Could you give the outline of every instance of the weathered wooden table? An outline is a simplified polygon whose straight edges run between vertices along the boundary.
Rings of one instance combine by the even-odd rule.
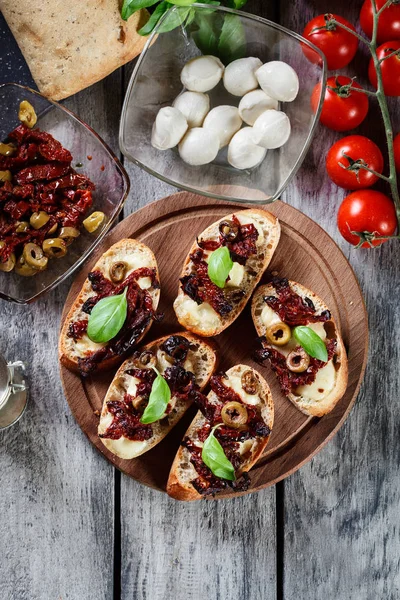
[[[154,600],[240,600],[310,599],[361,600],[396,599],[400,598],[399,521],[400,484],[399,463],[400,380],[399,375],[400,334],[399,279],[400,245],[394,241],[375,251],[354,251],[340,238],[335,225],[337,207],[344,194],[324,175],[324,155],[338,135],[321,127],[302,168],[283,198],[316,220],[334,237],[349,258],[362,286],[369,312],[371,337],[369,366],[361,394],[346,424],[324,450],[302,469],[277,486],[249,496],[223,502],[178,503],[117,473],[92,447],[77,426],[64,399],[59,378],[56,350],[61,309],[71,281],[31,306],[23,307],[0,301],[0,347],[9,359],[21,359],[28,365],[31,388],[28,410],[20,423],[0,435],[0,600],[109,600],[113,599]],[[97,130],[116,152],[120,107],[132,67],[126,67],[64,103]],[[249,1],[248,10],[270,18],[300,33],[309,18],[332,9],[355,23],[362,0],[331,2],[327,0]],[[0,19],[0,80],[33,84],[29,72],[5,23]],[[131,194],[125,206],[125,216],[173,189],[131,165],[125,164],[132,181]],[[374,108],[360,130],[381,143],[382,139],[380,117]],[[361,52],[347,72],[366,73],[366,61]],[[399,103],[393,98],[390,106],[400,128]]]

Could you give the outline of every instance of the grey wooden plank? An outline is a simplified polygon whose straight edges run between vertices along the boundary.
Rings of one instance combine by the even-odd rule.
[[[58,328],[62,307],[72,279],[47,296],[27,308],[0,301],[0,347],[9,359],[21,359],[27,363],[31,390],[27,412],[17,425],[0,434],[2,450],[0,456],[2,517],[0,521],[0,597],[5,600],[36,600],[59,599],[80,600],[87,598],[110,600],[113,596],[114,482],[114,471],[90,445],[72,417],[61,388],[57,359]],[[117,73],[64,103],[95,128],[116,149],[121,90],[121,73]],[[7,55],[1,63],[1,73],[14,68],[14,55]]]
[[[333,236],[348,257],[359,279],[366,300],[370,325],[370,346],[369,365],[362,391],[350,416],[338,434],[312,462],[285,481],[284,508],[285,536],[284,541],[284,599],[291,600],[308,597],[342,600],[385,598],[389,600],[399,598],[400,588],[398,505],[400,493],[398,438],[396,427],[400,417],[399,396],[400,386],[399,365],[400,343],[397,333],[399,325],[398,297],[400,289],[398,270],[400,247],[397,241],[390,242],[376,250],[355,250],[342,240],[336,228],[336,215],[339,204],[346,193],[332,184],[324,173],[324,162],[327,150],[341,135],[320,127],[304,165],[296,179],[286,192],[284,199],[312,217]],[[293,3],[281,2],[282,24],[301,32],[308,19],[332,9],[330,1],[307,2],[299,1]],[[367,120],[357,131],[382,142],[381,118],[374,106]],[[356,23],[361,2],[352,0],[335,7],[335,12]],[[345,72],[362,74],[357,79],[365,85],[366,64],[365,53],[360,51],[355,62]],[[390,102],[393,116],[397,112],[396,131],[400,129],[397,98]]]
[[[206,501],[199,503],[177,503],[161,493],[149,489],[122,475],[121,486],[121,599],[140,600],[185,600],[203,597],[212,600],[225,600],[229,598],[252,600],[276,600],[276,493],[274,488],[244,497],[220,502]],[[155,179],[137,167],[124,163],[131,177],[132,189],[124,214],[131,212],[153,200],[174,192],[174,188]],[[268,6],[261,0],[249,2],[246,8],[251,12],[266,16],[273,16],[273,2]],[[126,69],[126,80],[130,73]]]

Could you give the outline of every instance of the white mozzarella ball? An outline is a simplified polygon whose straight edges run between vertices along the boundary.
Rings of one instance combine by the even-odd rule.
[[[151,142],[152,146],[160,150],[165,150],[175,147],[181,140],[188,128],[188,125],[185,117],[176,107],[165,107],[160,109],[153,125]]]
[[[173,105],[176,108],[184,115],[190,128],[199,127],[202,125],[205,118],[210,109],[210,100],[208,95],[203,93],[190,91],[185,91],[176,98]]]
[[[253,137],[253,129],[250,127],[244,127],[233,136],[228,148],[228,162],[234,167],[238,169],[250,169],[260,164],[265,158],[267,151],[266,149],[255,144]]]
[[[224,72],[224,66],[218,58],[210,55],[201,56],[191,59],[184,67],[181,73],[181,82],[189,91],[206,92],[212,89],[218,84],[222,77]]]
[[[243,97],[240,102],[238,107],[240,116],[244,122],[251,126],[253,126],[256,120],[261,114],[267,110],[277,110],[278,106],[278,101],[272,98],[262,90],[258,89],[250,92]]]
[[[240,128],[242,124],[238,109],[236,107],[227,105],[222,105],[212,109],[205,118],[203,126],[206,129],[215,132],[219,139],[219,148],[222,148],[228,145],[233,136]]]
[[[258,82],[255,73],[262,65],[262,61],[255,57],[248,57],[233,61],[225,68],[224,79],[223,79],[226,90],[233,95],[238,96],[242,96],[258,87]]]
[[[299,88],[299,80],[296,71],[287,63],[280,61],[272,61],[265,64],[256,71],[256,76],[261,88],[269,95],[279,101],[288,102],[293,101],[297,96]]]
[[[253,128],[253,137],[256,144],[268,149],[272,149],[279,148],[287,142],[291,131],[290,120],[284,112],[275,110],[267,110],[260,115],[255,122]]]
[[[194,128],[189,130],[179,145],[179,153],[183,161],[192,166],[197,166],[207,164],[213,161],[217,156],[219,149],[219,139],[217,134],[211,130],[200,128]]]

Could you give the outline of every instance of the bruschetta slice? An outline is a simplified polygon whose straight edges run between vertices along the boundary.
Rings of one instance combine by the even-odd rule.
[[[67,316],[61,330],[59,342],[59,356],[61,363],[70,369],[79,372],[84,376],[91,374],[98,370],[103,370],[111,368],[120,362],[126,353],[139,344],[151,326],[152,322],[160,316],[156,312],[160,295],[160,287],[157,263],[153,253],[145,244],[133,239],[122,239],[111,247],[102,255],[89,274]],[[105,343],[98,343],[90,339],[87,332],[89,317],[95,305],[103,298],[123,293],[127,287],[127,314],[124,324],[115,337]]]
[[[343,341],[330,311],[324,302],[311,291],[300,284],[286,279],[274,279],[272,283],[258,287],[252,301],[252,318],[262,346],[256,353],[256,359],[261,363],[268,358],[271,367],[277,377],[283,392],[297,408],[307,415],[320,417],[330,412],[343,395],[347,387],[348,371],[347,359]],[[294,327],[306,326],[316,333],[326,346],[327,352],[327,361],[320,360],[309,355],[294,336]]]
[[[174,309],[180,324],[188,330],[205,337],[217,335],[230,325],[241,313],[272,258],[280,237],[280,226],[278,220],[269,212],[259,209],[252,209],[235,212],[212,224],[198,236],[185,261],[181,275],[178,295],[174,303]],[[233,265],[220,285],[210,280],[209,264],[212,259],[210,255],[224,247],[228,250],[228,262]]]
[[[185,332],[163,337],[135,351],[134,355],[123,363],[117,372],[105,396],[98,429],[99,436],[106,447],[114,454],[123,459],[132,459],[148,451],[163,439],[181,418],[192,403],[195,394],[201,391],[207,384],[216,367],[217,358],[213,347],[205,341]],[[160,419],[148,423],[143,423],[143,416],[149,404],[156,376],[161,376],[166,382],[170,392],[170,398]],[[164,401],[155,395],[155,401]]]
[[[250,478],[247,473],[256,462],[265,449],[271,433],[274,417],[274,406],[269,386],[257,371],[241,364],[231,368],[225,373],[214,375],[211,379],[211,390],[208,396],[197,394],[196,403],[200,409],[187,431],[172,465],[167,485],[167,491],[170,496],[178,500],[190,501],[200,499],[208,495],[213,495],[229,487],[237,491],[247,490]],[[222,477],[218,466],[228,461],[230,465],[230,478]],[[217,442],[211,440],[210,436],[216,437]],[[215,445],[220,445],[216,453]]]

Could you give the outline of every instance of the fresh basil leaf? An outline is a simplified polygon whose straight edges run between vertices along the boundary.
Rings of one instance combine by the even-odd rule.
[[[328,362],[328,354],[326,346],[323,340],[319,337],[317,333],[309,327],[305,326],[298,326],[293,329],[293,334],[295,338],[302,347],[311,357],[315,358],[324,362]]]
[[[171,4],[181,6],[188,6],[194,3],[197,0],[166,0]]]
[[[88,337],[93,341],[97,343],[103,343],[107,342],[116,336],[123,326],[127,316],[127,310],[128,306],[126,297],[128,288],[126,287],[122,294],[108,297],[101,299],[93,308],[89,317],[87,332]]]
[[[164,13],[172,7],[167,1],[163,1],[157,6],[147,22],[138,32],[140,35],[145,36],[149,35],[153,30]]]
[[[178,7],[177,9],[167,15],[158,28],[158,33],[163,33],[168,32],[180,26],[185,22],[186,18],[190,12],[191,8],[189,7]]]
[[[209,258],[208,265],[208,275],[212,282],[216,284],[220,289],[224,287],[230,271],[234,265],[230,255],[229,249],[225,246],[221,246],[221,247],[212,252]]]
[[[221,478],[233,481],[236,479],[235,474],[235,470],[232,464],[227,458],[221,445],[214,434],[215,429],[221,425],[219,424],[212,429],[203,446],[202,451],[202,460],[210,469],[215,476]]]
[[[142,416],[140,422],[144,424],[149,424],[159,420],[163,417],[168,404],[171,398],[171,392],[167,382],[161,374],[154,368],[157,374],[157,376],[153,383],[148,403]]]
[[[227,5],[228,6],[231,8],[237,9],[237,10],[242,8],[247,2],[247,0],[228,0]]]
[[[192,37],[199,50],[205,55],[216,55],[218,51],[218,43],[222,25],[222,21],[218,16],[214,15],[214,9],[210,9],[210,12],[204,10],[196,11],[196,14],[193,25],[197,29],[193,29],[192,33]]]
[[[126,21],[129,17],[140,9],[149,7],[157,4],[158,0],[124,0],[121,10],[121,18]]]
[[[224,64],[227,64],[237,59],[244,57],[246,53],[246,40],[245,31],[240,17],[233,14],[226,14],[224,19],[218,45],[218,55]]]

